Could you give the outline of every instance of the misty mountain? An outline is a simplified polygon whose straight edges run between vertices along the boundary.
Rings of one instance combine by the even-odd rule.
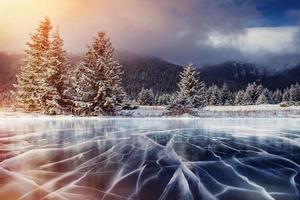
[[[201,75],[201,79],[207,83],[209,85],[216,84],[220,86],[226,83],[231,90],[236,90],[244,88],[248,83],[253,82],[262,82],[260,81],[267,77],[267,72],[262,68],[260,68],[255,65],[250,63],[230,62],[226,62],[216,65],[206,66],[202,68],[200,68]]]
[[[267,77],[263,80],[262,84],[271,89],[277,89],[275,88],[284,89],[292,84],[296,83],[296,82],[300,83],[300,65],[299,63],[296,67],[284,71],[271,76]]]
[[[144,57],[136,55],[131,53],[125,52],[119,52],[117,55],[119,62],[123,65],[124,73],[123,80],[125,89],[130,96],[136,97],[142,88],[148,89],[152,88],[155,93],[172,93],[178,89],[177,84],[179,81],[179,75],[183,68],[182,66],[176,65],[155,57]]]
[[[123,78],[125,90],[132,97],[136,97],[142,88],[148,89],[152,88],[155,93],[174,93],[178,88],[177,84],[179,80],[179,75],[183,68],[182,66],[171,63],[156,57],[150,57],[137,55],[129,52],[117,52],[117,57],[119,61],[123,66],[124,72]],[[269,73],[268,69],[252,63],[232,62],[226,62],[216,65],[205,66],[199,69],[201,79],[208,85],[216,84],[221,86],[225,83],[233,90],[241,89],[246,87],[248,83],[255,82],[260,83],[269,88],[274,89],[278,88],[283,89],[296,82],[300,82],[300,63],[294,67],[290,66],[286,69],[278,72]],[[22,56],[18,55],[11,55],[3,53],[0,53],[0,92],[11,90],[13,84],[16,80],[15,75],[19,71]],[[80,62],[80,56],[72,55],[71,57],[73,65]]]
[[[265,69],[269,74],[273,75],[284,71],[289,70],[296,67],[300,62],[300,54],[285,54],[287,55],[282,55],[272,56],[268,58],[267,58],[262,62],[260,62],[261,67],[265,68]]]
[[[3,52],[0,52],[0,92],[2,92],[10,90],[12,88],[12,84],[16,81],[16,75],[19,71],[21,63],[22,57],[21,55],[13,55],[7,54]]]

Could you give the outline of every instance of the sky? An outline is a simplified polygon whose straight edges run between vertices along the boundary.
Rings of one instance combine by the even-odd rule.
[[[172,62],[180,64],[191,62],[201,65],[221,62],[229,60],[261,60],[274,55],[293,54],[298,52],[300,48],[300,32],[298,27],[300,20],[300,0],[0,0],[0,51],[6,51],[12,53],[21,53],[26,47],[26,43],[29,38],[29,34],[33,32],[40,21],[46,16],[50,17],[54,27],[59,26],[65,43],[65,48],[71,53],[83,53],[98,31],[107,31],[116,49],[123,51],[130,51],[142,55],[157,56]]]

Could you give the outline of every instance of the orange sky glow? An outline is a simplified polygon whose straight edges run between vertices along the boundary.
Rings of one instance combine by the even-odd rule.
[[[242,58],[247,60],[254,56],[261,57],[263,49],[266,55],[291,51],[295,51],[294,39],[300,31],[297,27],[249,27],[245,26],[249,20],[261,18],[256,9],[250,6],[234,6],[230,4],[231,0],[225,1],[207,0],[111,0],[0,0],[0,52],[22,53],[26,48],[26,43],[41,20],[46,16],[50,17],[54,27],[59,26],[67,50],[71,53],[83,53],[99,30],[107,32],[111,39],[115,48],[119,50],[131,51],[140,55],[157,56],[176,63],[183,63],[197,61],[202,63],[217,62]]]
[[[26,47],[25,44],[29,37],[29,34],[33,32],[41,19],[46,16],[49,16],[54,26],[59,25],[66,44],[66,47],[74,52],[81,52],[94,35],[99,31],[104,31],[108,32],[114,42],[119,46],[130,45],[125,41],[140,37],[135,34],[127,34],[126,30],[130,29],[132,31],[139,29],[139,33],[141,37],[146,33],[156,32],[159,30],[163,31],[164,20],[164,16],[153,12],[157,9],[147,2],[135,0],[122,1],[118,0],[38,0],[0,0],[0,51],[3,50],[13,52],[21,52]]]

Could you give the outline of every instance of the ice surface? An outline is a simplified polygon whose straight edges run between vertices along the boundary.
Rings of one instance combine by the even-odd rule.
[[[173,200],[179,199],[212,200],[299,200],[300,166],[300,119],[231,118],[187,119],[148,118],[142,119],[52,118],[41,118],[33,117],[21,118],[12,116],[0,119],[0,199],[11,200],[20,199],[25,200],[48,199],[52,200],[137,199],[146,200],[150,199]]]

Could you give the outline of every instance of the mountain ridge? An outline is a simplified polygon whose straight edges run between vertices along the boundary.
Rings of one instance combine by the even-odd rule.
[[[152,88],[154,92],[159,94],[164,93],[174,93],[178,88],[177,84],[179,80],[179,75],[183,68],[183,66],[171,63],[160,58],[151,56],[143,56],[129,52],[122,52],[118,51],[116,55],[121,65],[123,65],[124,71],[123,77],[124,87],[128,94],[132,97],[136,97],[139,92],[142,88]],[[248,83],[255,82],[260,83],[271,89],[284,89],[290,85],[300,81],[300,63],[294,67],[283,70],[275,73],[271,73],[266,69],[257,64],[242,62],[229,61],[215,65],[206,66],[199,68],[200,74],[200,79],[202,80],[208,85],[216,84],[220,86],[226,83],[232,91],[236,91],[245,88]],[[22,55],[16,55],[0,52],[0,92],[9,91],[16,80],[15,76],[19,71],[21,65]],[[76,55],[72,55],[71,59],[73,66],[79,63],[81,56]]]

